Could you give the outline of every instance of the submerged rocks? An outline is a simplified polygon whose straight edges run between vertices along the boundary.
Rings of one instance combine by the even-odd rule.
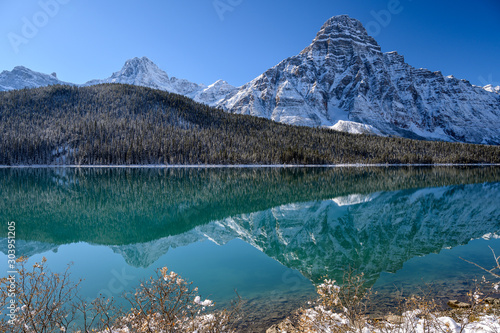
[[[495,306],[500,306],[500,299],[495,298],[491,297],[487,297],[483,300],[484,302],[484,303]]]
[[[457,308],[460,309],[470,308],[472,306],[468,303],[463,302],[456,300],[451,300],[447,302],[447,304],[449,307],[457,309]]]
[[[266,333],[279,333],[283,332],[292,333],[300,332],[299,331],[294,325],[289,318],[287,318],[281,322],[270,327],[270,328],[266,330]]]

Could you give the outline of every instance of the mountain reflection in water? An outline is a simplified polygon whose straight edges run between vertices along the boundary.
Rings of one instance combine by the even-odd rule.
[[[471,240],[500,232],[500,167],[453,168],[449,167],[380,167],[376,168],[281,168],[99,169],[0,169],[0,184],[3,199],[0,203],[3,221],[16,221],[18,252],[29,257],[69,244],[80,242],[106,246],[124,258],[130,267],[151,267],[171,249],[181,249],[205,239],[222,246],[235,239],[240,239],[315,283],[325,276],[340,280],[347,266],[362,272],[372,286],[383,272],[397,272],[411,259],[466,244]],[[3,238],[0,247],[5,254],[6,242]],[[6,228],[0,232],[0,237],[6,237]]]

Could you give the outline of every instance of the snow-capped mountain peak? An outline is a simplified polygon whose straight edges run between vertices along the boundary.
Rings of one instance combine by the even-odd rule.
[[[86,85],[92,85],[104,83],[120,83],[144,86],[167,91],[173,91],[169,76],[147,57],[138,58],[136,57],[126,61],[121,70],[113,73],[109,78],[101,80],[93,80],[86,83]]]
[[[215,106],[223,100],[227,96],[237,90],[237,88],[222,80],[219,80],[204,89],[196,93],[196,94],[193,98],[194,100],[211,106]]]
[[[305,54],[317,56],[323,56],[327,55],[338,56],[344,56],[347,50],[354,50],[358,53],[362,52],[373,53],[381,53],[380,47],[374,39],[370,37],[361,22],[346,15],[341,15],[332,17],[323,25],[310,45],[303,50],[300,54]]]
[[[40,73],[29,69],[23,66],[17,66],[11,71],[4,70],[0,74],[0,91],[5,91],[17,89],[30,88],[34,88],[44,86],[59,84],[69,84],[69,83],[58,80],[54,72],[52,75]]]
[[[127,77],[132,79],[137,80],[141,78],[146,79],[157,76],[163,79],[169,80],[167,73],[162,70],[154,63],[146,57],[140,58],[136,57],[126,61],[121,71],[114,73],[111,77]]]
[[[114,73],[108,78],[103,80],[91,80],[84,85],[94,85],[104,83],[121,83],[148,87],[183,95],[191,98],[198,102],[213,106],[236,88],[221,80],[218,81],[208,87],[202,84],[197,84],[184,79],[180,79],[175,77],[169,77],[167,73],[161,69],[152,61],[148,57],[136,58],[127,60],[121,70]]]
[[[500,144],[500,96],[450,76],[444,77],[441,73],[412,67],[404,61],[404,57],[396,52],[382,53],[380,47],[359,21],[344,15],[332,17],[324,24],[310,45],[297,55],[284,60],[226,97],[218,106],[232,113],[248,114],[294,125],[321,126],[354,132],[360,130],[362,125],[370,126],[368,132],[422,139],[453,141],[488,144]]]

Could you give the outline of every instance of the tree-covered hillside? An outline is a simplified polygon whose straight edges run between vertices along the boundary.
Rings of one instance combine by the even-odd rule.
[[[429,142],[395,138],[386,138],[364,135],[354,135],[325,129],[289,126],[261,118],[230,114],[195,102],[186,97],[143,87],[114,84],[86,87],[54,86],[34,89],[26,89],[0,93],[0,165],[37,164],[76,164],[80,165],[101,164],[327,164],[350,163],[500,163],[500,147],[440,142]]]

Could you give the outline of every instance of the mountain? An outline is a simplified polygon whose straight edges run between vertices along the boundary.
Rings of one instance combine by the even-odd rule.
[[[226,164],[234,165],[311,164],[320,165],[343,164],[371,164],[500,163],[500,146],[476,145],[347,134],[331,130],[281,124],[267,119],[228,113],[196,102],[184,96],[146,87],[121,84],[102,84],[85,87],[74,87],[61,85],[5,92],[0,93],[0,131],[3,135],[0,141],[0,165],[85,165],[182,164],[211,165]]]
[[[297,55],[284,60],[250,82],[238,88],[220,80],[208,86],[191,82],[187,80],[171,77],[146,57],[129,59],[121,70],[114,73],[108,78],[89,81],[86,86],[104,83],[121,83],[148,87],[186,96],[206,105],[221,108],[231,113],[246,114],[270,119],[282,123],[315,127],[325,127],[344,132],[373,134],[381,136],[399,136],[418,139],[453,141],[486,144],[500,144],[500,86],[489,85],[482,87],[471,85],[467,80],[461,80],[422,68],[417,69],[406,63],[403,56],[395,52],[383,53],[374,38],[368,35],[366,30],[360,22],[345,15],[332,17],[324,24],[311,44]],[[38,87],[53,84],[67,84],[50,75],[35,72],[23,67],[17,67],[11,72],[5,71],[0,74],[0,90],[7,90]]]
[[[199,91],[194,95],[193,99],[198,102],[211,106],[215,106],[222,102],[226,96],[236,91],[237,88],[222,80],[219,80],[204,89]]]
[[[34,88],[46,86],[50,85],[63,84],[70,85],[72,84],[58,80],[55,72],[50,75],[41,73],[33,71],[25,67],[21,66],[17,66],[11,71],[4,70],[0,74],[0,91],[6,91],[18,89],[29,88]]]
[[[169,77],[167,73],[159,68],[156,64],[146,57],[138,58],[137,57],[126,61],[121,70],[114,73],[107,79],[92,80],[84,84],[87,86],[105,83],[117,83],[128,84],[147,87],[161,90],[186,96],[193,99],[198,102],[213,106],[236,88],[221,80],[216,82],[208,87],[202,84],[197,84],[184,79],[180,79],[175,77]]]
[[[229,95],[218,105],[231,113],[248,114],[289,124],[311,126],[340,127],[348,130],[359,127],[356,123],[365,124],[386,135],[393,135],[411,138],[493,144],[500,144],[500,96],[462,80],[425,69],[417,69],[405,63],[404,57],[396,52],[383,53],[380,47],[358,20],[343,15],[333,17],[324,24],[311,44],[297,55],[286,59]],[[341,120],[342,126],[337,125]]]
[[[84,85],[93,85],[105,83],[117,83],[128,84],[147,87],[185,95],[190,95],[206,87],[182,79],[178,79],[174,77],[170,78],[167,73],[162,70],[147,57],[137,58],[137,57],[126,61],[121,70],[114,73],[108,78],[89,81]]]
[[[217,81],[209,86],[194,83],[187,80],[174,77],[169,77],[167,73],[158,67],[156,64],[146,57],[136,58],[127,60],[121,70],[113,73],[109,78],[103,79],[95,79],[87,82],[81,86],[88,86],[106,83],[117,83],[128,84],[152,88],[182,95],[193,99],[198,102],[211,106],[215,106],[219,103],[228,95],[237,90],[237,88],[222,80]],[[34,88],[57,84],[70,85],[78,85],[72,83],[64,82],[57,79],[56,72],[50,75],[36,72],[22,66],[18,66],[11,71],[3,71],[0,75],[0,91],[4,91],[27,88]]]

